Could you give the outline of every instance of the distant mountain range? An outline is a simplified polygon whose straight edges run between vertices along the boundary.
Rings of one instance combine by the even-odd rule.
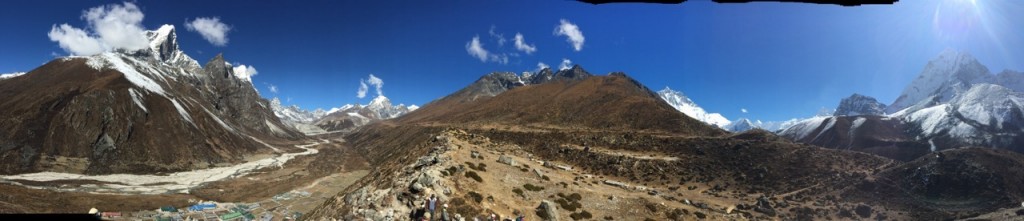
[[[993,75],[970,54],[947,49],[928,63],[916,79],[906,87],[894,103],[887,106],[878,102],[873,98],[857,94],[842,100],[834,116],[807,119],[780,132],[782,136],[802,142],[835,148],[862,150],[898,159],[909,160],[928,152],[967,146],[979,146],[1010,149],[1019,152],[1024,152],[1024,85],[1024,73],[1007,70]]]
[[[348,104],[341,107],[332,108],[329,110],[318,109],[311,111],[303,109],[295,105],[289,106],[283,106],[278,98],[271,99],[271,106],[275,114],[284,122],[290,126],[308,135],[319,134],[334,131],[347,131],[376,121],[390,119],[404,115],[419,108],[416,104],[407,106],[404,104],[393,105],[388,98],[382,95],[378,95],[368,105],[354,104]]]

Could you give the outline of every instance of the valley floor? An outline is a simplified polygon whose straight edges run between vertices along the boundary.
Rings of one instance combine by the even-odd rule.
[[[369,167],[365,160],[353,151],[340,139],[323,139],[303,143],[317,143],[300,146],[306,151],[293,153],[284,153],[273,157],[256,160],[238,165],[183,173],[215,174],[223,177],[203,176],[201,180],[171,179],[176,176],[156,175],[134,175],[115,182],[103,179],[104,176],[82,176],[94,179],[71,180],[63,179],[41,179],[37,181],[24,178],[37,176],[14,176],[22,179],[6,180],[0,184],[0,213],[82,213],[94,208],[104,211],[121,212],[121,219],[150,219],[160,217],[176,217],[213,218],[228,214],[244,208],[248,215],[261,217],[267,214],[277,220],[307,212],[367,174]],[[221,202],[217,208],[196,212],[187,211],[188,207],[201,201]],[[180,212],[158,212],[164,206],[176,207]],[[96,186],[117,187],[117,184],[130,187],[122,189],[107,188],[97,192]],[[141,191],[140,187],[148,188],[154,192]],[[166,179],[161,182],[145,182],[160,179]],[[175,187],[179,189],[161,189],[165,187]],[[212,170],[225,170],[217,174]],[[138,185],[133,188],[125,183]],[[182,177],[200,177],[196,176],[177,176]]]

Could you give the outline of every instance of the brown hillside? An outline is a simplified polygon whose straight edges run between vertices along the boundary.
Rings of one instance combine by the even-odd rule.
[[[483,98],[468,102],[457,97],[449,97],[429,104],[414,112],[400,118],[399,123],[425,124],[436,123],[446,124],[519,126],[528,128],[549,129],[628,131],[640,131],[670,133],[698,136],[718,136],[725,132],[684,115],[671,107],[647,88],[622,73],[613,73],[607,76],[593,76],[580,79],[558,80],[540,84],[517,87],[493,97]]]

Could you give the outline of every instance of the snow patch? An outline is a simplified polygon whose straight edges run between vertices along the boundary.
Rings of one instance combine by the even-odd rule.
[[[123,74],[127,80],[140,87],[147,90],[161,95],[166,97],[166,93],[164,90],[158,83],[147,77],[125,62],[118,55],[111,53],[104,53],[100,56],[115,69]]]
[[[7,79],[23,75],[27,72],[16,72],[12,73],[0,74],[0,80]]]
[[[99,57],[93,56],[91,57],[85,57],[86,61],[86,65],[93,69],[97,71],[102,71],[105,66],[106,68],[107,62],[103,61],[104,60]],[[65,58],[70,60],[70,56],[69,58]]]
[[[866,118],[860,117],[859,117],[853,121],[852,124],[850,131],[851,134],[855,131],[865,122],[866,122]]]
[[[817,135],[811,140],[818,140],[819,137],[826,131],[830,130],[835,125],[838,120],[838,118],[834,117],[828,117],[824,120],[827,120],[828,122],[825,126],[825,127],[821,129]]]
[[[185,110],[177,101],[176,99],[170,99],[173,104],[183,119],[187,121],[194,126],[196,126],[191,117]]]
[[[810,118],[795,123],[791,126],[782,130],[780,133],[781,134],[788,137],[801,138],[809,136],[812,132],[820,126],[826,120],[831,117],[818,116]]]
[[[141,95],[133,88],[129,88],[129,93],[131,96],[134,103],[145,112],[148,113],[148,109],[145,106],[142,101]]]
[[[235,130],[224,122],[217,116],[208,110],[205,107],[203,108],[206,113],[220,125],[224,128],[230,131],[235,132]]]

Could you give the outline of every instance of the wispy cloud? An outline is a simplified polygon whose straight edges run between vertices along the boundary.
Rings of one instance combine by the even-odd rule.
[[[270,84],[269,84],[268,88],[271,92],[276,94],[277,92],[278,94],[278,87],[276,85]]]
[[[375,88],[378,96],[382,96],[383,95],[382,88],[384,83],[381,79],[377,77],[372,74],[370,74],[368,79],[367,82],[369,85],[373,85]]]
[[[370,74],[366,80],[360,78],[360,86],[357,92],[357,98],[365,98],[368,91],[370,85],[374,86],[376,90],[378,96],[383,96],[382,88],[384,83],[382,79],[379,78],[372,74]]]
[[[188,30],[197,32],[207,41],[216,46],[226,46],[229,40],[226,34],[232,29],[229,25],[222,23],[218,17],[198,17],[191,21],[186,21],[185,26]]]
[[[360,82],[360,86],[357,92],[357,98],[361,98],[360,99],[365,97],[368,90],[368,86],[365,82],[364,80],[360,79],[359,84]]]
[[[566,36],[569,43],[571,43],[575,50],[576,51],[581,51],[585,41],[585,38],[577,25],[574,24],[565,19],[561,19],[559,24],[556,28],[554,32],[555,36]]]
[[[488,32],[491,37],[494,38],[497,43],[498,43],[499,47],[504,46],[504,45],[507,40],[504,36],[503,34],[499,33],[496,32],[496,26],[492,25],[489,31]]]
[[[542,62],[538,62],[537,67],[537,71],[539,71],[545,69],[550,68],[550,66]]]
[[[523,52],[527,54],[531,54],[536,51],[537,51],[537,48],[533,45],[527,44],[525,41],[524,36],[520,33],[516,33],[515,38],[514,36],[514,41],[516,49]]]
[[[59,46],[67,52],[76,55],[92,55],[115,49],[136,50],[148,48],[149,42],[144,33],[144,29],[141,25],[144,15],[135,4],[125,1],[122,5],[114,4],[95,7],[84,11],[81,17],[88,23],[88,29],[80,29],[67,24],[53,25],[48,35],[51,41],[58,42]]]
[[[474,36],[469,43],[467,41],[466,48],[467,52],[472,56],[478,59],[482,62],[486,62],[490,61],[503,64],[507,64],[509,59],[506,54],[495,54],[485,49],[479,39],[479,36]]]
[[[471,41],[466,44],[466,49],[469,54],[474,57],[478,58],[482,62],[486,62],[489,56],[490,52],[484,49],[482,44],[479,40],[479,36],[474,36]]]
[[[748,113],[748,110],[746,108],[742,108],[739,110],[743,113]]]

